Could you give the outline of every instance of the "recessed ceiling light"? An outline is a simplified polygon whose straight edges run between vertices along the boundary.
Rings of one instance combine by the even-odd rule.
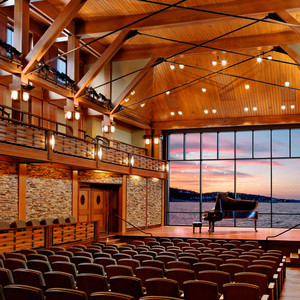
[[[262,57],[258,56],[256,60],[257,60],[258,63],[262,62]]]
[[[253,111],[257,111],[257,107],[253,107]]]
[[[213,109],[212,112],[213,113],[215,114],[217,112],[216,109]]]
[[[268,55],[267,58],[268,60],[272,60],[272,55]]]
[[[169,113],[172,115],[173,117],[175,114],[173,111]]]
[[[221,63],[224,67],[227,63],[227,60],[223,59],[221,62]]]
[[[183,64],[179,64],[179,68],[182,69],[184,69],[185,66]]]
[[[178,111],[178,114],[181,115],[183,114],[182,111]]]
[[[289,87],[290,83],[289,81],[286,81],[285,84],[286,87]]]
[[[244,110],[245,111],[247,112],[249,110],[248,107],[245,107]]]
[[[285,104],[284,106],[283,104],[281,107],[282,110],[285,110],[286,108]]]
[[[131,95],[134,95],[135,93],[134,89],[131,93]]]
[[[293,109],[295,108],[295,105],[291,105],[290,108]]]
[[[250,85],[249,84],[245,84],[245,89],[247,89],[247,91],[250,87]]]
[[[175,69],[175,65],[171,64],[170,67],[171,70],[174,70]]]
[[[145,105],[145,103],[143,103],[142,102],[141,107],[144,107]]]
[[[128,102],[129,100],[129,98],[125,98],[125,102]]]
[[[169,95],[170,93],[170,91],[166,91],[166,94]]]
[[[213,60],[212,63],[213,66],[216,66],[217,65],[217,61]]]
[[[205,112],[203,113],[208,114],[208,110],[207,109],[203,111]]]
[[[206,88],[202,88],[202,92],[205,93],[206,92]]]

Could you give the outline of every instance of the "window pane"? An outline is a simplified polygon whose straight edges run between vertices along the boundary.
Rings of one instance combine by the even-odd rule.
[[[219,135],[219,158],[222,159],[230,158],[234,158],[234,132],[220,132]]]
[[[169,160],[179,160],[183,159],[183,134],[173,134],[169,135]]]
[[[237,161],[236,166],[236,186],[237,198],[241,199],[250,200],[255,200],[259,202],[258,205],[257,210],[259,213],[259,226],[262,227],[270,226],[268,219],[264,219],[265,216],[264,213],[270,213],[271,206],[270,199],[270,160],[248,160],[246,161]]]
[[[57,62],[57,69],[59,72],[67,74],[66,73],[66,61],[62,60],[63,59],[58,59]]]
[[[12,47],[13,43],[13,36],[14,38],[13,32],[12,30],[8,28],[7,31],[7,44],[11,45]]]
[[[252,132],[250,131],[244,131],[240,132],[236,132],[236,157],[239,158],[251,158],[252,156]]]
[[[291,132],[291,153],[292,157],[300,157],[300,129],[292,129]]]
[[[192,134],[186,134],[185,138],[186,140],[186,158],[187,160],[192,159],[200,159],[200,133],[194,133]]]
[[[172,188],[180,189],[184,191],[188,191],[188,197],[194,197],[194,193],[200,193],[200,172],[199,161],[195,162],[191,161],[185,161],[183,162],[170,162],[170,173],[169,171],[170,181],[169,185],[171,189]],[[183,200],[188,200],[187,198]],[[171,193],[170,198],[171,200]]]
[[[289,155],[289,130],[273,130],[272,133],[272,156],[275,157],[288,157]]]
[[[268,130],[264,130],[266,131],[254,131],[254,157],[257,158],[263,157],[266,158],[270,157],[270,131]]]
[[[217,157],[217,133],[203,133],[202,136],[202,158],[205,159],[216,159]]]

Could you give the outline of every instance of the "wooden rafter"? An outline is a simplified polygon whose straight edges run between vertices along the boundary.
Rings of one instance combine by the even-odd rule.
[[[300,36],[292,31],[283,31],[285,32],[252,35],[239,37],[229,38],[225,38],[217,40],[206,45],[208,46],[228,50],[243,50],[256,49],[259,47],[271,47],[280,45],[289,44],[300,43]],[[174,54],[182,51],[191,47],[191,46],[174,43],[175,44],[161,45],[155,46],[142,48],[130,49],[121,49],[117,55],[116,54],[115,60],[122,60],[139,59],[151,57],[167,57]],[[198,47],[190,51],[185,53],[189,55],[206,54],[211,54],[211,50],[206,48]],[[194,41],[191,43],[200,44],[206,41]]]
[[[195,23],[203,23],[221,21],[227,20],[233,18],[220,15],[204,12],[184,10],[182,9],[171,9],[173,10],[168,10],[130,27],[132,29],[139,29],[155,27],[161,28],[165,27]],[[276,10],[282,10],[300,7],[298,2],[293,0],[280,1],[272,0],[268,1],[254,0],[243,0],[245,1],[240,1],[238,5],[235,1],[220,3],[211,5],[197,6],[193,8],[232,14],[243,16],[257,14],[263,14],[265,15]],[[120,16],[110,17],[104,20],[91,21],[81,22],[76,25],[76,35],[82,36],[83,35],[91,34],[95,35],[113,31],[123,26],[146,16],[148,14],[142,14],[138,15]]]
[[[122,46],[127,38],[130,31],[128,30],[123,30],[112,43],[105,51],[101,57],[97,60],[89,70],[78,83],[78,91],[75,96],[75,99],[79,97],[83,94],[85,90],[95,78],[98,74],[114,56]]]
[[[287,23],[296,25],[300,25],[300,23],[291,15],[285,10],[279,10],[281,11],[277,11],[276,14]],[[291,31],[292,30],[299,35],[300,35],[300,27],[290,26]]]
[[[120,106],[121,101],[131,92],[152,69],[152,67],[150,66],[156,65],[154,64],[158,62],[158,59],[151,59],[146,65],[144,69],[139,72],[135,77],[129,84],[122,92],[119,96],[114,102],[114,107],[112,111],[111,110],[111,114],[113,114],[117,111]]]
[[[55,41],[62,31],[72,20],[72,19],[81,8],[84,5],[85,1],[79,0],[71,0],[61,12],[52,24],[44,34],[35,45],[26,57],[25,60],[28,62],[23,71],[26,75],[34,69],[36,63],[40,60]]]

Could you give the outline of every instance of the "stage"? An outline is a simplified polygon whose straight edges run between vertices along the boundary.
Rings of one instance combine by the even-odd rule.
[[[205,238],[214,240],[219,239],[223,239],[228,240],[232,239],[245,240],[255,240],[260,242],[263,247],[274,248],[285,250],[285,255],[289,255],[289,252],[297,252],[300,247],[300,229],[293,229],[277,237],[270,238],[267,246],[266,238],[269,236],[275,236],[288,229],[282,228],[258,228],[257,232],[251,227],[215,227],[215,233],[208,233],[208,226],[202,226],[201,234],[199,232],[199,228],[195,228],[195,232],[194,234],[192,226],[163,226],[152,228],[144,229],[142,230],[148,234],[145,234],[137,230],[130,230],[125,233],[115,233],[116,236],[125,240],[140,239],[149,236],[149,233],[154,237],[158,238],[163,237],[177,237],[186,239],[189,238],[194,238],[201,239]]]

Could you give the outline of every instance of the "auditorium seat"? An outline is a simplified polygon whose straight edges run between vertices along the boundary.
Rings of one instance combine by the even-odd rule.
[[[201,280],[191,280],[183,282],[184,298],[186,300],[218,300],[219,298],[218,287],[217,283]]]
[[[260,299],[259,294],[259,287],[255,285],[246,283],[226,283],[228,284],[224,284],[223,289],[224,300],[241,300],[239,299],[248,300],[258,300]],[[263,298],[261,299],[265,299],[267,298]]]
[[[26,263],[26,260],[27,262],[26,255],[21,253],[7,252],[6,254],[5,252],[5,257],[6,259],[13,258],[25,261]]]
[[[73,253],[75,258],[77,256],[82,256],[87,257],[92,259],[93,257],[93,256],[90,252],[86,252],[85,250],[83,251],[75,252]]]
[[[37,253],[38,254],[29,254],[27,255],[27,259],[28,261],[35,260],[40,260],[48,262],[48,257],[46,255]]]
[[[152,295],[157,296],[166,296],[178,298],[180,297],[180,294],[178,282],[174,280],[166,278],[151,278],[146,280],[145,284],[147,292],[147,295],[152,296]]]
[[[58,217],[53,220],[53,224],[65,224],[66,223],[65,218],[61,217]]]
[[[94,259],[94,263],[102,265],[106,271],[106,266],[111,265],[117,265],[117,261],[115,259],[111,258],[102,257],[98,257]],[[119,261],[119,262],[120,263],[122,260]]]
[[[15,283],[14,282],[13,276],[12,275],[12,271],[8,269],[4,268],[0,268],[0,285],[4,287],[5,286],[11,284]]]
[[[135,270],[135,275],[136,277],[141,279],[142,283],[143,286],[145,287],[146,280],[152,278],[163,278],[163,271],[161,268],[157,268],[149,266],[140,266],[142,267],[137,267]]]
[[[108,287],[107,280],[105,276],[96,274],[88,273],[77,274],[76,280],[78,289],[85,292],[88,296],[89,300],[90,298],[90,294],[100,291],[108,291]]]
[[[40,224],[43,225],[53,225],[54,223],[53,222],[53,218],[46,218],[42,220],[41,220]]]
[[[77,269],[75,264],[70,262],[66,262],[58,261],[57,262],[53,262],[52,266],[52,270],[54,271],[58,271],[68,273],[73,275],[74,277],[75,278],[77,274]]]
[[[105,276],[105,272],[103,266],[99,264],[93,263],[82,263],[77,266],[78,273],[89,273],[101,275]]]
[[[52,270],[50,263],[48,261],[38,260],[31,260],[27,262],[27,267],[30,269],[32,269],[40,271],[44,274],[46,272],[48,272]]]
[[[90,300],[134,300],[134,297],[133,297],[129,295],[119,293],[109,292],[95,292],[90,295]]]
[[[219,270],[221,271],[228,272],[230,275],[231,282],[235,281],[234,280],[234,274],[239,272],[243,272],[244,270],[244,269],[243,265],[241,265],[233,263],[224,263],[219,266]]]
[[[26,222],[26,226],[40,226],[41,225],[40,221],[36,219],[31,219],[33,220],[30,220]]]
[[[166,270],[166,277],[170,279],[176,280],[178,282],[180,290],[183,290],[183,282],[190,280],[195,280],[195,273],[193,270],[181,269],[168,269],[170,270]]]
[[[26,257],[26,259],[28,255],[31,254],[37,254],[37,251],[34,249],[23,249],[19,251],[21,252],[20,253],[24,254]]]
[[[129,259],[127,258],[131,259],[132,257],[131,255],[124,253],[115,253],[117,254],[113,254],[112,257],[113,258],[117,260],[117,262],[121,259]]]
[[[88,300],[87,294],[85,292],[78,290],[71,289],[65,288],[51,288],[47,290],[46,290],[45,294],[47,300]]]
[[[232,263],[242,265],[244,269],[244,271],[246,271],[249,264],[249,261],[245,260],[246,259],[235,258],[232,258],[228,259],[224,262],[227,263]]]
[[[9,223],[4,221],[0,221],[0,230],[10,229],[10,224]]]
[[[119,260],[118,264],[121,265],[128,266],[132,268],[134,274],[136,268],[141,266],[140,261],[139,261],[135,259],[122,259],[120,260]]]
[[[74,216],[70,216],[66,218],[65,221],[67,223],[75,223],[76,222],[76,218]]]
[[[223,259],[216,257],[206,257],[208,258],[204,258],[203,257],[202,262],[207,262],[211,263],[216,264],[218,270],[219,269],[220,265],[224,263]]]
[[[54,255],[55,253],[54,251],[47,249],[39,249],[37,250],[38,254],[40,254],[44,255],[48,257],[51,255]]]
[[[25,228],[26,226],[26,222],[23,220],[17,220],[15,221],[10,224],[10,228]]]
[[[4,290],[5,300],[14,300],[18,299],[25,300],[44,300],[44,294],[42,289],[30,286],[24,285],[15,284],[12,284],[5,286],[3,290]]]
[[[3,262],[4,268],[8,269],[12,271],[19,268],[27,268],[26,262],[22,260],[13,258],[8,258],[10,259],[4,259]]]
[[[70,258],[74,256],[73,252],[65,250],[63,251],[58,251],[57,250],[56,255],[60,255],[69,257]]]
[[[19,284],[31,286],[39,288],[43,290],[45,290],[45,282],[43,276],[43,274],[39,271],[31,269],[17,269],[13,271],[13,275],[14,281],[16,284]]]
[[[143,261],[142,266],[148,266],[158,268],[162,270],[164,273],[165,269],[165,263],[163,261],[155,260],[145,260],[147,261]]]
[[[112,277],[117,276],[133,276],[133,270],[131,267],[122,265],[107,265],[105,271],[106,271],[106,275],[108,280]]]
[[[139,298],[143,296],[143,291],[141,279],[135,277],[125,276],[114,276],[116,277],[111,277],[109,281],[111,290],[113,292],[121,293],[126,294],[133,296],[135,300],[139,300]]]
[[[213,282],[217,283],[218,287],[218,290],[220,294],[223,294],[223,285],[226,283],[230,283],[230,274],[227,272],[216,270],[209,270],[205,271],[200,271],[198,274],[198,279],[200,280],[204,280]]]
[[[61,251],[65,251],[67,250],[63,247],[55,246],[53,246],[48,249],[55,252],[56,255],[56,252]]]
[[[152,256],[154,260],[156,258],[157,254],[155,251],[149,250],[145,250],[143,251],[142,251],[138,254],[143,254]],[[176,254],[175,255],[176,257]]]
[[[58,261],[70,262],[70,258],[68,256],[60,255],[52,255],[48,257],[48,259],[50,263],[51,264]]]
[[[175,261],[171,261],[166,264],[166,269],[172,269],[176,268],[185,269],[191,269],[191,267],[189,263],[188,262],[173,260]]]
[[[73,275],[68,273],[57,271],[52,271],[44,273],[44,279],[46,284],[46,288],[48,289],[51,288],[61,288],[74,289],[76,288],[76,284]]]
[[[192,269],[195,273],[196,279],[198,279],[198,274],[200,271],[211,270],[217,270],[217,268],[216,264],[211,263],[207,262],[200,262],[193,264]]]
[[[70,259],[72,263],[73,263],[77,266],[76,267],[81,263],[92,263],[93,261],[94,260],[90,257],[80,256],[75,256]]]

